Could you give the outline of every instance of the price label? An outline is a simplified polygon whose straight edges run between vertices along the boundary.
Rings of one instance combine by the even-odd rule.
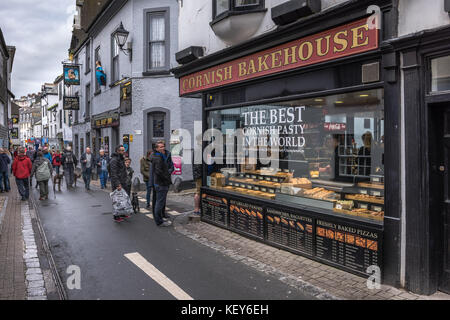
[[[360,194],[368,195],[367,194],[367,190],[359,190]]]
[[[275,192],[275,190],[271,189],[267,190],[270,191],[268,192],[274,194]]]
[[[368,205],[366,204],[361,204],[358,206],[362,209],[368,209]]]
[[[256,186],[254,186],[253,190],[258,191],[260,190],[260,188]]]
[[[262,187],[261,190],[263,192],[267,192],[267,189]]]
[[[381,212],[382,211],[382,207],[376,206],[372,206],[372,209],[377,212]]]
[[[338,204],[334,207],[337,209],[342,210],[343,208],[341,204]]]
[[[264,177],[262,176],[258,176],[259,181],[260,180],[264,180]]]
[[[265,177],[264,180],[269,181],[271,181],[271,178],[269,177]]]
[[[379,191],[372,191],[372,195],[375,196],[379,196],[377,197],[381,196],[381,192]]]
[[[256,179],[256,175],[251,175],[251,177],[252,179]]]

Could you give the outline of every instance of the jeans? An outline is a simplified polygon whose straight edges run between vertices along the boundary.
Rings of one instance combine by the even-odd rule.
[[[83,171],[82,176],[83,174],[83,181],[84,179],[86,189],[88,189],[90,184],[92,171],[92,168],[87,168]]]
[[[5,172],[0,173],[0,190],[4,191],[8,191],[10,190],[10,186],[8,173],[7,171]]]
[[[56,174],[59,175],[60,173],[60,166],[54,166],[55,170],[56,170]]]
[[[40,196],[41,198],[48,197],[49,192],[48,187],[48,181],[50,180],[43,180],[45,181],[40,181],[38,182],[39,186]]]
[[[29,191],[30,183],[28,179],[28,178],[21,179],[17,178],[16,177],[16,182],[19,193],[22,197],[22,198],[27,199],[29,198]]]
[[[150,206],[151,196],[152,189],[153,187],[150,183],[150,181],[147,181],[145,182],[146,186],[146,191],[147,189],[146,198],[147,206]]]
[[[66,183],[67,187],[72,186],[74,182],[74,169],[73,165],[69,165],[64,168],[64,174],[66,181]]]
[[[163,220],[166,202],[167,194],[169,190],[169,186],[161,186],[155,185],[156,195],[156,202],[154,212],[154,219],[156,224],[159,225],[163,223]]]
[[[100,176],[101,188],[106,188],[106,184],[108,180],[108,172],[107,170],[103,170],[100,172]]]

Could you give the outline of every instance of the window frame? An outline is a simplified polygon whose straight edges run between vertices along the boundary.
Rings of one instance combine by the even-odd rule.
[[[89,40],[86,44],[85,55],[85,60],[86,66],[85,75],[88,74],[91,70],[91,54],[90,49],[91,45]]]
[[[143,50],[144,62],[143,67],[144,65],[143,75],[146,76],[166,74],[170,74],[170,35],[170,7],[162,7],[160,8],[156,8],[148,9],[144,10],[144,46]],[[165,53],[165,62],[164,66],[157,68],[150,68],[151,64],[150,43],[150,22],[152,16],[157,16],[160,15],[164,15],[165,35],[164,43]]]
[[[94,54],[94,58],[95,62],[94,63],[96,69],[96,61],[101,61],[100,56],[100,50],[101,46],[100,45],[95,49]],[[95,84],[95,93],[99,93],[101,92],[101,88],[100,85],[96,79]]]
[[[116,40],[112,34],[111,35],[111,40],[110,44],[111,44],[110,50],[111,56],[111,70],[110,83],[111,85],[120,80],[120,65],[119,60],[120,50],[119,46],[116,41]],[[114,55],[114,51],[116,45],[117,47],[117,55]],[[116,71],[115,64],[114,66],[116,59],[117,61],[117,69]],[[117,79],[115,78],[116,74],[117,72]]]
[[[235,1],[236,0],[228,0],[228,10],[225,11],[217,15],[217,0],[212,0],[212,23],[216,22],[230,15],[237,14],[242,14],[249,13],[257,11],[266,10],[265,4],[265,0],[259,0],[258,4],[238,6],[236,6]]]
[[[91,89],[91,84],[90,82],[86,84],[85,89],[85,121],[87,121],[90,119],[91,109],[91,97],[90,93]]]

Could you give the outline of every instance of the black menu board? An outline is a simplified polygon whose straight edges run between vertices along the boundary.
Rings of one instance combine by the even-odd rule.
[[[263,207],[255,205],[240,201],[230,200],[230,228],[235,229],[241,231],[263,239],[264,235],[263,216]]]
[[[272,208],[266,208],[267,234],[267,241],[288,247],[295,250],[300,251],[309,255],[313,255],[313,219],[309,217],[298,215]]]
[[[381,231],[366,229],[363,227],[356,227],[339,223],[328,222],[320,219],[316,219],[316,257],[322,259],[344,266],[349,269],[365,274],[368,267],[372,265],[380,266],[380,251]]]
[[[227,199],[203,193],[202,196],[202,218],[221,225],[226,226],[227,222],[228,208],[228,203]]]

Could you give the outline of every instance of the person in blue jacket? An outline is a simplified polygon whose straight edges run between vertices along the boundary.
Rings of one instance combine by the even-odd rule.
[[[43,154],[44,158],[47,158],[50,162],[51,164],[52,162],[52,155],[49,151],[48,147],[44,147],[43,150]]]
[[[106,75],[104,72],[100,61],[96,61],[96,76],[97,82],[98,82],[100,86],[106,86]]]

